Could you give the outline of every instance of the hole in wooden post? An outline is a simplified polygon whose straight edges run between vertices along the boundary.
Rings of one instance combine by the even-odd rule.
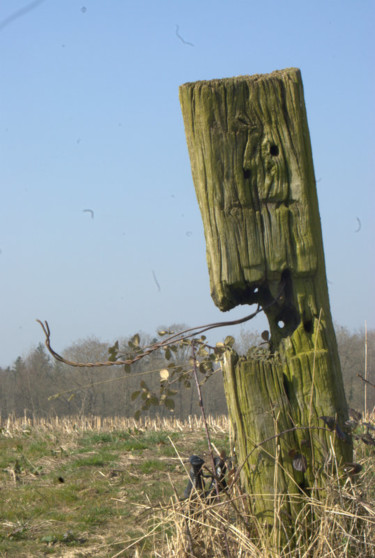
[[[279,154],[279,149],[277,145],[273,144],[270,147],[270,152],[271,156],[278,156]]]
[[[283,375],[283,385],[286,396],[288,399],[289,401],[290,390],[289,386],[289,382],[286,375],[284,373]]]
[[[313,331],[313,321],[311,320],[305,320],[303,323],[304,329],[306,332],[307,333],[312,333]]]
[[[251,175],[251,173],[250,169],[243,169],[243,175],[245,179],[249,179]]]

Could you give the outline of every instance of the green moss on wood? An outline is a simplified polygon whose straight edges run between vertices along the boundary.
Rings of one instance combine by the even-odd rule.
[[[326,428],[320,416],[329,416],[342,427],[347,417],[347,409],[329,303],[320,220],[308,126],[300,71],[294,68],[269,74],[190,83],[180,86],[180,97],[195,189],[204,225],[212,299],[222,311],[241,304],[260,303],[265,309],[271,332],[270,351],[278,357],[262,361],[236,357],[232,352],[226,355],[224,370],[227,401],[230,415],[236,431],[239,462],[243,463],[242,482],[250,494],[258,494],[253,500],[254,510],[268,522],[273,517],[273,500],[264,495],[273,493],[298,494],[311,491],[328,460],[351,461],[352,449],[351,441]],[[293,466],[293,451],[306,459],[306,470],[300,471]],[[298,514],[299,506],[288,503],[285,510],[292,518]]]

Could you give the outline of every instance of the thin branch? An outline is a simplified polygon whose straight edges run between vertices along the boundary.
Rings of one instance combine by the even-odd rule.
[[[206,436],[209,452],[211,458],[212,470],[213,477],[216,495],[219,496],[219,487],[218,480],[216,476],[215,462],[213,453],[213,449],[210,435],[207,423],[201,388],[198,377],[197,370],[197,360],[194,340],[191,345],[192,349],[193,371],[194,378],[196,385],[200,407],[204,425]],[[232,558],[231,557],[228,540],[226,531],[224,531],[224,536],[226,548],[226,553],[228,558]]]
[[[130,365],[136,362],[155,351],[167,346],[201,334],[209,330],[217,328],[241,324],[252,319],[264,309],[258,304],[256,311],[246,317],[236,320],[224,322],[217,322],[200,326],[192,327],[172,335],[163,341],[158,342],[145,348],[144,351],[133,358],[124,360],[95,362],[91,363],[77,362],[66,359],[56,352],[51,346],[51,334],[48,322],[46,320],[44,323],[38,319],[36,320],[41,326],[46,337],[45,344],[50,354],[58,361],[73,367],[94,367]]]
[[[361,374],[357,374],[358,377],[362,379],[362,381],[371,386],[375,388],[375,384],[364,378]]]

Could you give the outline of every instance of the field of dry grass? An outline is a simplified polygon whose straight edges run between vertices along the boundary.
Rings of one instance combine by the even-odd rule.
[[[171,419],[137,421],[121,418],[78,417],[31,420],[8,418],[0,423],[0,557],[118,557],[235,557],[274,558],[373,557],[375,553],[375,446],[356,443],[355,461],[363,467],[355,476],[328,479],[326,502],[304,501],[300,524],[296,525],[293,545],[285,547],[283,553],[274,553],[279,531],[268,532],[249,511],[247,500],[236,485],[218,500],[208,501],[197,497],[193,502],[181,501],[187,481],[187,459],[192,454],[198,454],[210,463],[202,420],[194,418],[184,422]],[[209,417],[209,427],[214,447],[230,453],[229,425],[225,416],[215,419]],[[276,497],[274,510],[277,515],[278,503]]]

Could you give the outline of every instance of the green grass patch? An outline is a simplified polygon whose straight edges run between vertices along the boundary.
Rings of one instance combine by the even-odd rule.
[[[75,461],[74,466],[77,467],[102,467],[110,464],[115,462],[115,457],[112,453],[106,452],[99,452],[99,453],[80,458]]]
[[[61,557],[74,550],[74,556],[92,556],[103,558],[120,552],[127,544],[144,535],[150,528],[150,512],[144,513],[151,506],[158,508],[160,502],[167,505],[173,492],[169,475],[181,496],[187,481],[186,474],[179,462],[169,438],[173,440],[184,459],[208,447],[199,440],[205,440],[203,432],[176,432],[148,430],[135,428],[111,431],[64,429],[62,423],[60,428],[17,430],[9,438],[0,432],[0,557],[34,558],[47,555]],[[160,528],[150,540],[146,539],[122,554],[125,558],[133,556],[136,547],[140,556],[152,556],[154,541],[164,536],[165,528]]]
[[[173,457],[173,458],[177,457],[176,452],[173,446],[171,445],[165,445],[159,447],[158,452],[161,456],[169,457]]]
[[[139,472],[142,474],[148,475],[156,472],[165,471],[171,469],[171,465],[166,462],[167,461],[162,461],[155,459],[149,459],[142,462],[139,467]]]

